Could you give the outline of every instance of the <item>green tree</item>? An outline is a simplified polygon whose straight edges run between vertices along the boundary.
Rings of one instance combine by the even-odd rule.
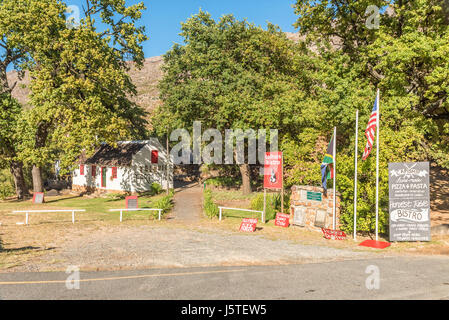
[[[449,167],[448,147],[449,135],[448,69],[449,59],[447,53],[449,42],[447,18],[441,1],[432,0],[418,1],[319,1],[297,0],[295,10],[299,17],[295,25],[306,39],[305,43],[315,51],[317,59],[325,63],[320,63],[323,84],[319,98],[324,107],[323,122],[328,125],[327,132],[336,124],[339,134],[337,160],[339,165],[337,186],[343,197],[343,216],[344,228],[348,231],[352,230],[353,171],[354,123],[355,109],[361,109],[359,157],[365,145],[364,131],[373,104],[376,87],[381,89],[380,186],[380,232],[387,232],[388,192],[388,162],[431,160],[444,167]],[[375,198],[375,162],[373,154],[366,162],[361,163],[359,170],[360,187],[359,194],[358,223],[361,231],[370,232],[374,229],[373,209]],[[292,173],[291,181],[296,183],[305,179],[319,183],[319,153],[314,165],[308,168],[309,159],[299,157],[296,165],[297,171]],[[380,10],[379,28],[368,28],[366,22],[374,12],[366,9],[375,4]],[[317,137],[330,136],[323,130],[318,130]]]
[[[238,21],[231,15],[224,16],[215,22],[208,13],[201,11],[183,23],[181,35],[184,39],[184,45],[177,44],[165,55],[164,77],[160,84],[162,103],[153,120],[153,127],[165,134],[166,128],[182,128],[191,129],[194,121],[201,121],[204,128],[216,128],[224,134],[226,129],[278,129],[283,137],[296,136],[299,131],[299,124],[303,118],[299,110],[309,108],[307,90],[312,84],[306,81],[298,81],[298,77],[313,69],[312,62],[296,53],[304,49],[298,48],[276,26],[268,25],[267,31],[245,21]],[[242,189],[245,194],[251,192],[249,164],[239,164],[242,181]]]
[[[26,164],[33,165],[33,191],[43,191],[41,168],[57,159],[61,160],[62,173],[69,171],[81,152],[91,153],[100,142],[114,143],[119,139],[145,136],[145,112],[138,106],[130,101],[129,97],[136,93],[135,87],[127,73],[132,61],[140,68],[145,60],[141,43],[147,39],[144,27],[137,27],[136,24],[145,8],[142,2],[128,7],[123,0],[87,0],[84,9],[84,17],[76,28],[66,25],[66,5],[60,2],[47,0],[53,9],[52,15],[42,27],[42,31],[38,36],[25,38],[31,59],[28,65],[32,76],[31,89],[31,103],[33,107],[26,115],[22,133],[24,137],[20,145],[20,156]],[[94,18],[97,14],[101,17],[101,21],[108,26],[103,32],[98,31]],[[45,5],[40,2],[36,6],[38,11]]]

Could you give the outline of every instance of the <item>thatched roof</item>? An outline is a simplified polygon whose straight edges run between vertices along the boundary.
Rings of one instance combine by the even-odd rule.
[[[143,148],[147,144],[143,142],[136,142],[132,141],[130,142],[118,142],[116,148],[104,143],[95,151],[94,155],[85,161],[85,164],[91,165],[108,166],[131,166],[133,156]]]

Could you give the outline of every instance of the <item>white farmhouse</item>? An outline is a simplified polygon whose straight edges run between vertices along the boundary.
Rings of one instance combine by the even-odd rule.
[[[105,143],[101,144],[92,157],[85,160],[81,159],[79,167],[74,170],[72,182],[72,189],[76,191],[87,192],[103,191],[110,192],[128,192],[132,193],[143,192],[151,190],[151,184],[155,182],[161,185],[164,189],[168,186],[173,189],[173,160],[171,156],[168,156],[166,151],[156,138],[150,140],[140,141],[128,141],[118,142],[116,148]]]

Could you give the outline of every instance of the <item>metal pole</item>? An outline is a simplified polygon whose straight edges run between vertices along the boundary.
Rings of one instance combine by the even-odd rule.
[[[376,241],[378,241],[378,218],[379,208],[378,204],[379,198],[379,138],[380,116],[380,103],[379,98],[380,92],[378,88],[377,93],[377,98],[376,96],[377,105],[377,116],[376,137],[376,228],[375,233],[376,231]]]
[[[167,196],[169,193],[169,187],[170,189],[169,180],[170,182],[169,175],[169,166],[170,162],[169,145],[169,140],[168,136],[169,134],[167,131],[166,144],[166,153],[167,151],[166,159],[166,178],[167,188],[166,192]]]
[[[335,126],[334,128],[334,137],[333,156],[334,156],[333,163],[333,229],[336,230],[336,137],[337,139],[336,134],[337,130]]]
[[[263,212],[263,220],[265,223],[266,218],[265,220],[266,216],[266,190],[264,187],[264,197]]]
[[[357,170],[358,166],[358,126],[359,114],[359,110],[356,110],[356,115],[355,146],[355,164],[354,185],[354,225],[353,230],[354,228],[354,233],[353,237],[355,241],[357,237],[357,190],[358,174]]]
[[[281,153],[282,160],[281,161],[281,169],[282,181],[281,198],[281,212],[284,213],[284,189],[283,172],[284,174],[283,169],[283,153]]]

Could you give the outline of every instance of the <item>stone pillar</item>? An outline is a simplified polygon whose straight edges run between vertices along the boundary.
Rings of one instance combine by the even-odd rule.
[[[305,227],[312,230],[319,231],[323,228],[332,229],[333,227],[333,189],[328,189],[326,197],[323,193],[323,187],[307,186],[293,186],[290,201],[290,224]],[[340,230],[340,195],[337,191],[336,198],[336,229]]]

